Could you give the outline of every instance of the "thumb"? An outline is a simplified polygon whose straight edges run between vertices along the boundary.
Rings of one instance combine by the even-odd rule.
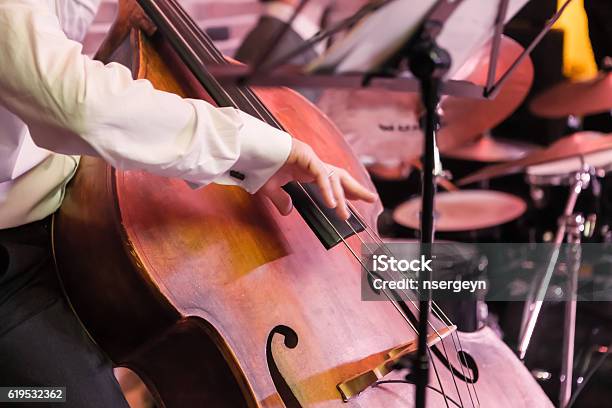
[[[283,189],[278,188],[271,191],[267,191],[264,193],[270,200],[282,215],[286,216],[290,213],[293,207],[292,201],[290,196]]]

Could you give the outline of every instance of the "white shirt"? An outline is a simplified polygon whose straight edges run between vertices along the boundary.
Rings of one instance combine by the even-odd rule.
[[[178,177],[199,186],[212,182],[237,185],[252,193],[258,190],[284,163],[291,148],[291,136],[233,108],[217,108],[201,100],[183,99],[173,94],[155,90],[147,80],[133,80],[127,67],[114,63],[106,65],[82,55],[81,39],[93,17],[98,0],[0,0],[0,103],[6,110],[0,108],[0,228],[6,228],[41,219],[59,208],[65,185],[74,172],[77,163],[71,155],[90,155],[102,157],[110,164],[121,169],[139,169],[167,177]],[[246,174],[244,180],[235,179],[228,174],[231,169]]]

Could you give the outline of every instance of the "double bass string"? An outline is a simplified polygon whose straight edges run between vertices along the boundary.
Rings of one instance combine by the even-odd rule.
[[[367,268],[361,259],[354,250],[342,236],[333,224],[324,213],[321,209],[319,205],[310,195],[302,185],[298,183],[300,187],[321,214],[338,235],[344,244],[358,261],[370,276],[374,276],[372,271]],[[440,387],[440,392],[443,396],[447,408],[450,408],[444,387],[444,386],[439,376],[435,361],[432,357],[430,349],[428,347],[427,351],[430,357],[438,383]],[[383,292],[387,298],[392,303],[395,308],[404,318],[414,332],[418,335],[418,329],[412,324],[399,305],[383,288]],[[356,235],[363,242],[362,238],[356,232],[348,221],[347,223]],[[432,324],[428,321],[430,325],[439,337],[441,338],[439,334]],[[459,398],[461,399],[460,394],[457,388]],[[454,376],[453,377],[453,381],[455,381]]]
[[[444,398],[447,408],[450,408],[447,401],[445,392],[438,373],[437,368],[435,361],[432,357],[430,349],[428,347],[427,351],[435,373],[441,388],[440,391]],[[442,338],[438,331],[429,319],[428,319],[427,323],[432,329],[436,335],[442,343],[445,356],[447,360],[449,360],[447,352]],[[347,223],[353,232],[359,239],[369,252],[374,253],[348,221]],[[408,290],[404,289],[401,289],[401,292],[405,294],[409,302],[419,311],[418,305],[411,299],[410,299]],[[454,376],[452,376],[453,382],[462,407],[463,407],[463,404],[460,392]],[[367,233],[368,229],[361,223],[361,222],[357,216],[358,221]],[[399,274],[396,276],[401,277]],[[371,236],[369,232],[368,233]]]
[[[371,239],[380,242],[377,249],[383,248],[389,255],[393,255],[392,251],[391,251],[379,235],[365,221],[361,221],[363,218],[358,211],[358,210],[349,204],[350,211],[358,215],[357,219]],[[466,378],[464,366],[468,366],[465,355],[458,352],[463,350],[459,335],[453,330],[451,337],[455,351],[461,360],[460,367],[462,375]],[[449,326],[453,324],[448,317],[436,302],[432,301],[433,311],[435,315]],[[475,406],[468,382],[466,382],[467,391],[473,407]],[[480,404],[478,394],[474,382],[472,383],[473,392],[479,406]],[[443,340],[442,340],[443,349],[447,359],[450,363]],[[416,304],[417,312],[419,309]],[[457,344],[455,341],[455,336],[457,340]],[[458,391],[460,401],[461,397]],[[454,376],[453,379],[455,381]]]
[[[214,46],[209,38],[203,35],[198,27],[180,6],[176,4],[174,0],[168,0],[171,10],[175,14],[175,18],[182,22],[185,27],[189,31],[196,41],[203,43],[203,49],[208,55],[210,59],[218,64],[228,64],[227,60]],[[245,102],[249,104],[253,111],[257,113],[261,119],[269,123],[274,124],[277,128],[282,129],[280,124],[253,93],[249,88],[236,87],[236,89]],[[411,328],[417,333],[416,329],[404,313],[388,294],[386,294],[396,309]],[[225,88],[216,83],[218,90],[223,93],[235,108],[238,108],[238,104],[230,95]],[[324,217],[326,221],[335,231],[335,233],[341,236],[333,224],[317,205],[317,211]],[[362,264],[361,260],[353,248],[343,239],[345,245],[356,259]],[[295,182],[305,193],[309,200],[316,205],[316,203],[309,193],[306,191],[301,183]],[[167,21],[171,24],[173,22]]]
[[[381,248],[390,255],[394,255],[382,239],[365,221],[361,221],[363,218],[354,207],[349,205],[349,209],[354,215],[358,215],[356,218],[360,224],[372,240],[381,242],[377,245],[377,250]],[[448,326],[452,325],[452,323],[448,317],[436,303],[432,300],[432,304],[436,307],[431,309],[437,317]],[[458,350],[454,336],[456,336],[459,341],[459,335],[453,331],[451,333],[451,337],[456,354],[463,359],[463,363],[467,366],[467,362],[464,355],[459,353],[459,350],[463,351],[460,344]],[[447,360],[450,365],[450,360],[445,345],[444,340],[429,320],[428,323],[434,330],[442,344],[443,351]],[[462,407],[463,403],[460,391],[454,375],[452,377],[455,388]],[[467,391],[473,407],[475,407],[474,401],[468,384],[466,383]],[[428,348],[428,352],[437,376],[437,370],[435,364],[435,360],[431,358],[431,353]],[[460,363],[460,367],[463,377],[467,378],[465,374],[464,365]],[[420,307],[413,301],[409,299],[418,312]],[[472,383],[477,400],[478,398],[476,392],[475,385]],[[405,289],[401,291],[408,296],[407,292]],[[361,237],[360,238],[362,243],[367,246]],[[359,236],[352,227],[355,234]],[[443,319],[439,313],[441,313],[444,317]],[[372,252],[369,248],[368,246],[368,251]]]
[[[409,381],[405,380],[380,380],[376,382],[376,385],[393,384],[411,384]],[[448,400],[449,401],[457,407],[459,408],[463,408],[463,405],[456,401],[452,398],[451,397],[447,397],[444,401]],[[442,395],[444,394],[439,390],[428,384],[427,387],[428,388]],[[448,404],[446,406],[450,408]]]
[[[310,195],[304,187],[299,182],[298,184],[300,187],[324,218],[326,221],[340,238],[344,244],[367,272],[369,276],[374,276],[372,271],[368,269],[360,258],[346,240],[339,232],[322,210],[319,205]],[[399,305],[399,302],[396,302],[384,288],[382,291],[395,308],[403,317],[417,335],[419,334],[418,329],[412,324]],[[444,386],[439,376],[436,364],[431,354],[431,350],[427,348],[438,383],[440,387],[440,391],[444,398],[444,401],[447,407],[450,408],[444,388]],[[363,240],[357,232],[353,228],[348,221],[345,221],[353,231],[356,236],[365,244]],[[443,343],[443,339],[429,320],[428,323]],[[460,400],[462,399],[454,376],[452,376]],[[413,301],[409,299],[412,304],[414,305]],[[409,296],[407,292],[405,296]],[[446,354],[446,350],[444,347],[444,351]],[[448,355],[446,355],[447,361],[448,359]],[[349,208],[351,212],[353,211]]]
[[[327,223],[331,226],[334,231],[340,238],[344,244],[353,256],[361,265],[368,273],[372,277],[374,277],[373,273],[369,270],[355,251],[346,240],[339,232],[328,217],[324,213],[316,202],[306,190],[301,183],[297,183],[298,185],[303,191],[307,196],[311,202],[317,209],[324,218]],[[418,330],[412,323],[408,317],[404,312],[399,305],[385,289],[383,292],[389,301],[391,301],[394,307],[416,334],[418,334]]]

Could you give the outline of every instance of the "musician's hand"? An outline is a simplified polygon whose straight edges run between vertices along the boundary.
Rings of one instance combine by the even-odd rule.
[[[289,182],[294,181],[307,183],[316,182],[322,194],[325,204],[331,208],[335,208],[339,216],[343,219],[348,219],[350,215],[347,206],[347,199],[354,200],[362,200],[368,202],[374,202],[377,196],[359,183],[345,170],[325,163],[319,158],[310,146],[296,139],[293,139],[292,149],[286,162],[257,193],[267,196],[277,208],[281,214],[286,215],[290,213],[292,209],[291,198],[281,187]]]

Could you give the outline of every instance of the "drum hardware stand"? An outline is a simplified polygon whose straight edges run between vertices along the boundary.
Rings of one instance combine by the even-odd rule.
[[[594,169],[585,164],[583,169],[575,174],[571,184],[570,194],[567,200],[564,212],[560,219],[554,242],[554,247],[544,276],[538,286],[536,291],[532,291],[529,297],[534,300],[526,302],[519,340],[518,353],[520,359],[524,359],[541,309],[542,303],[557,263],[561,246],[565,237],[567,236],[567,244],[568,282],[567,289],[568,299],[565,306],[563,348],[562,357],[561,388],[559,398],[559,408],[566,408],[570,400],[571,395],[576,315],[576,302],[574,298],[576,292],[578,273],[581,262],[581,237],[585,230],[585,219],[583,215],[574,213],[576,202],[581,192],[588,187]],[[588,230],[589,234],[593,232],[592,226],[594,219],[590,216],[588,220],[589,226]]]
[[[612,352],[612,343],[607,345],[601,345],[597,346],[595,352],[600,353],[600,355],[596,362],[589,369],[584,372],[582,377],[583,381],[577,386],[575,391],[572,396],[566,408],[571,408],[575,402],[577,398],[589,382],[593,375],[599,370],[606,359]]]
[[[565,220],[567,231],[567,239],[568,245],[566,253],[568,266],[567,275],[567,299],[565,304],[564,321],[564,329],[562,353],[562,363],[560,379],[561,385],[559,396],[559,408],[566,408],[571,398],[572,388],[576,319],[576,297],[579,270],[581,262],[581,237],[585,227],[585,218],[580,214],[573,214]]]

